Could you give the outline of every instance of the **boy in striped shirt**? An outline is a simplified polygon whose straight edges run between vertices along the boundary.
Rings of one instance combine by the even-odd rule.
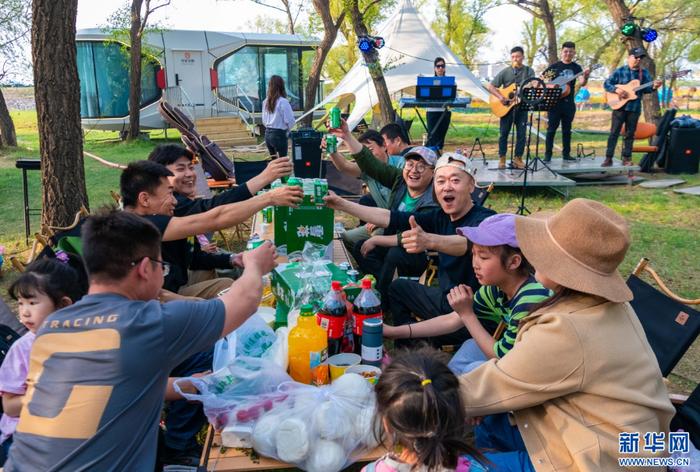
[[[457,374],[469,372],[491,358],[501,358],[513,347],[517,334],[520,320],[528,314],[531,307],[551,297],[551,292],[534,279],[532,268],[520,251],[515,234],[514,214],[497,214],[486,219],[477,227],[466,227],[458,229],[458,233],[468,238],[472,245],[472,261],[476,276],[482,286],[475,295],[467,285],[460,285],[452,289],[448,295],[448,301],[473,338],[464,343],[453,357],[448,366]],[[497,323],[505,323],[505,329],[501,337],[497,340],[484,328],[480,320],[491,320]]]
[[[531,307],[550,297],[551,292],[534,279],[532,268],[520,251],[515,235],[514,214],[496,214],[485,219],[476,227],[462,227],[456,231],[470,240],[474,272],[481,286],[473,297],[471,288],[463,284],[455,287],[448,293],[448,303],[456,311],[408,325],[396,326],[384,325],[384,336],[392,339],[413,338],[430,338],[455,332],[466,327],[471,338],[465,341],[453,357],[449,366],[456,374],[468,372],[490,358],[502,357],[512,348],[518,330],[519,320],[527,315]],[[503,336],[497,339],[484,327],[484,323],[494,325],[502,322],[506,325]]]

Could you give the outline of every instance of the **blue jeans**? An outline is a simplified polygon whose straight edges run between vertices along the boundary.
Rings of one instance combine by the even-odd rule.
[[[165,423],[166,431],[164,435],[164,442],[167,447],[178,450],[184,450],[197,447],[196,436],[206,423],[207,419],[203,412],[202,404],[192,403],[186,400],[170,401]],[[175,377],[184,377],[212,369],[213,349],[208,351],[198,353],[185,360],[171,371],[170,376]]]
[[[288,154],[288,143],[287,130],[268,128],[265,131],[265,143],[271,156],[276,154],[280,157],[286,157]]]
[[[469,339],[463,343],[459,349],[454,355],[448,364],[448,367],[457,375],[459,375],[470,372],[488,360],[487,356],[482,351],[474,339]]]
[[[13,442],[13,438],[14,437],[10,436],[0,445],[0,467],[2,467],[6,461],[9,455],[9,451],[11,446]]]
[[[516,135],[514,157],[523,157],[526,141],[527,123],[528,115],[525,106],[516,106],[500,119],[500,130],[498,146],[499,148],[499,157],[503,157],[507,156],[508,141],[512,126],[515,125],[516,131]]]
[[[507,414],[503,413],[484,417],[482,423],[475,428],[476,446],[491,463],[490,470],[498,472],[535,472],[520,434],[516,426],[510,425]]]

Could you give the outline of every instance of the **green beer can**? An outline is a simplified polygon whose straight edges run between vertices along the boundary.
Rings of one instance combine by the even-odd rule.
[[[304,195],[303,198],[303,204],[308,206],[314,203],[315,190],[315,186],[314,179],[302,179],[302,186]]]
[[[317,205],[323,205],[323,199],[328,193],[328,184],[326,179],[317,178],[319,179],[315,179],[314,186],[314,200]]]
[[[326,151],[329,155],[330,154],[337,152],[337,137],[333,135],[327,135],[326,138]]]
[[[337,107],[333,107],[330,111],[330,127],[333,129],[340,128],[341,124],[341,110]]]
[[[288,186],[297,186],[302,187],[302,182],[296,177],[292,176],[288,178],[287,183]]]

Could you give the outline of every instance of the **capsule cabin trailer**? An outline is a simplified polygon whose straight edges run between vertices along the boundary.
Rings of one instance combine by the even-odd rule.
[[[199,122],[219,117],[236,118],[250,131],[261,120],[262,102],[266,95],[267,83],[272,75],[279,75],[284,78],[289,99],[296,116],[300,116],[304,107],[306,79],[318,41],[305,39],[297,35],[211,32],[207,31],[168,30],[145,35],[141,85],[140,124],[143,129],[161,129],[167,127],[158,111],[158,102],[162,97]],[[77,58],[80,81],[82,126],[87,129],[124,131],[128,129],[129,59],[124,45],[114,40],[109,33],[99,29],[78,30],[77,39]],[[321,100],[322,83],[316,101]]]

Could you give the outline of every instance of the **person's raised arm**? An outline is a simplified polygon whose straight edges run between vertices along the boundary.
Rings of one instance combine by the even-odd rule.
[[[221,337],[225,336],[237,328],[251,316],[257,310],[262,297],[263,283],[261,278],[275,268],[276,247],[271,243],[267,241],[255,249],[243,253],[244,270],[242,275],[232,284],[230,289],[219,298],[224,303],[225,309],[225,319]]]
[[[340,197],[330,190],[324,200],[326,206],[335,210],[343,211],[370,223],[382,228],[386,228],[389,224],[391,214],[389,210],[381,208],[364,206],[349,201]]]
[[[171,219],[163,235],[162,241],[169,241],[183,239],[193,235],[211,232],[230,227],[245,221],[257,212],[268,206],[287,206],[294,207],[303,200],[303,190],[297,186],[283,186],[247,200],[239,202],[216,207],[206,212],[182,217],[176,217]]]
[[[409,218],[410,229],[402,233],[401,238],[401,242],[407,253],[421,253],[427,251],[435,251],[454,256],[462,256],[468,251],[468,240],[462,236],[458,235],[440,235],[426,232],[416,221],[415,216]]]
[[[363,146],[352,134],[345,119],[341,119],[341,126],[338,128],[330,128],[329,132],[337,137],[341,138],[346,144],[349,150],[353,154],[357,154],[362,150]]]
[[[345,174],[355,177],[361,177],[362,172],[358,165],[354,162],[347,159],[340,153],[338,151],[329,154],[331,161],[338,171]],[[324,152],[326,151],[326,141],[325,136],[322,140],[321,147]]]
[[[494,347],[495,341],[491,334],[484,328],[474,311],[473,306],[473,293],[471,288],[463,283],[450,290],[447,297],[448,302],[458,315],[464,325],[478,346],[487,358],[496,358]]]
[[[21,411],[23,395],[19,394],[14,394],[7,392],[2,392],[2,404],[3,410],[5,414],[11,417],[19,417]]]
[[[277,179],[291,174],[293,170],[293,166],[291,160],[287,157],[281,157],[276,159],[271,160],[263,171],[246,182],[246,185],[251,195],[255,195],[259,191],[270,184]]]
[[[385,337],[392,339],[425,338],[439,336],[452,333],[458,330],[463,326],[458,313],[452,312],[447,314],[409,325],[393,326],[384,324],[383,333]]]

